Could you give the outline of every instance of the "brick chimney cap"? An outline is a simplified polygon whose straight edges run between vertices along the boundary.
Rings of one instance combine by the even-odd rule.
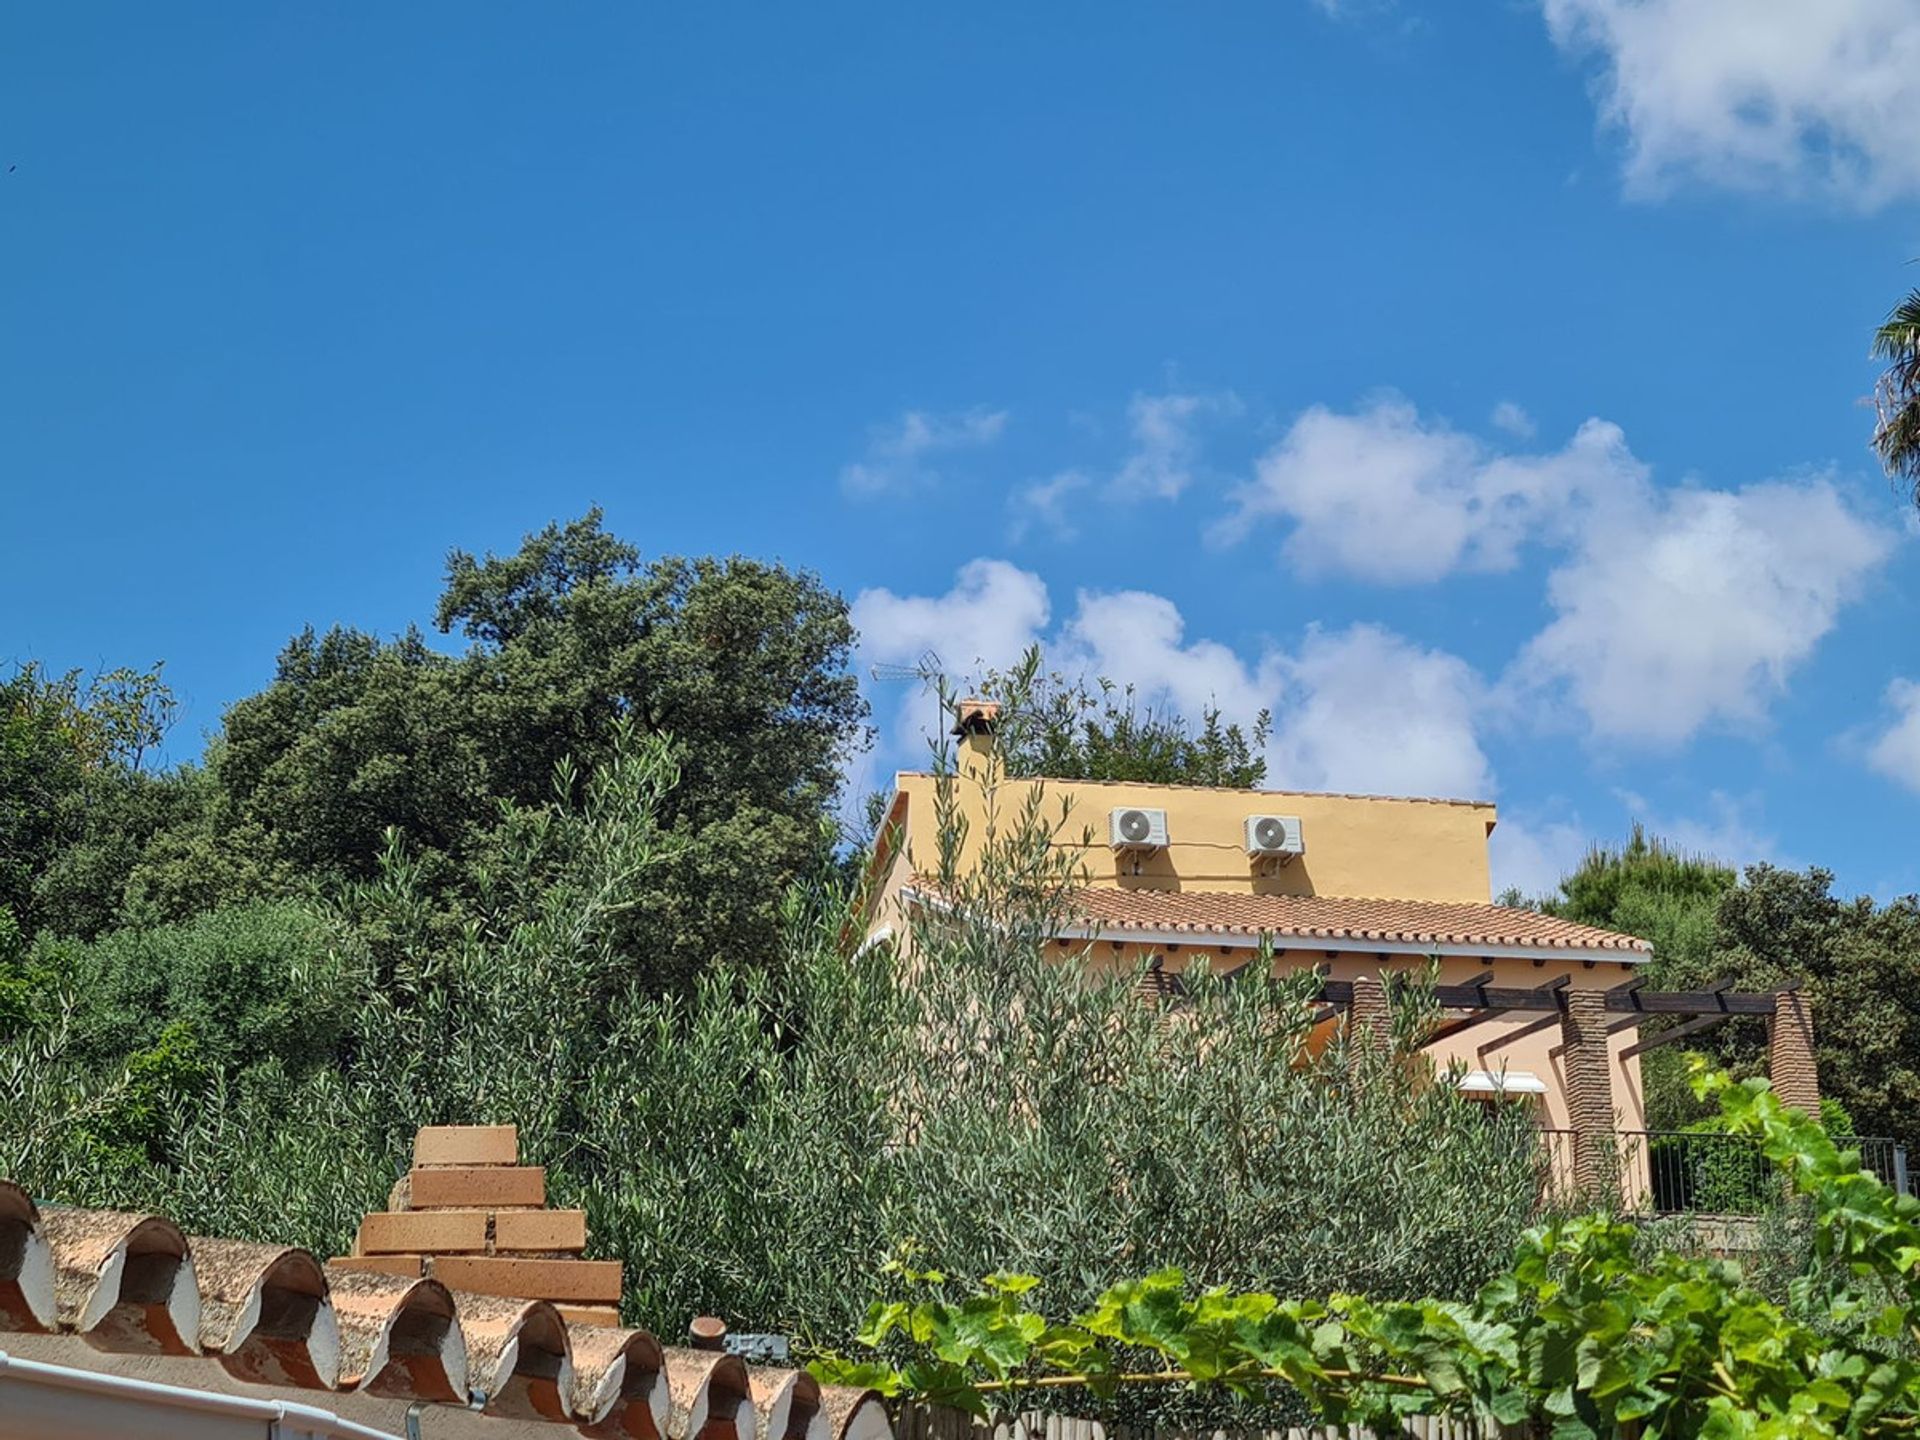
[[[959,700],[955,706],[956,720],[951,733],[958,737],[973,734],[991,734],[996,729],[1002,708],[999,702],[979,697],[968,697]]]

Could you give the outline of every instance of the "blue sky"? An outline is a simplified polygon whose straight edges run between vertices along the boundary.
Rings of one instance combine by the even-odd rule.
[[[593,503],[647,552],[743,551],[813,568],[855,600],[869,663],[936,650],[956,672],[1039,638],[1058,656],[1176,699],[1275,711],[1274,785],[1492,796],[1502,806],[1497,878],[1533,888],[1636,818],[1730,859],[1828,864],[1848,889],[1920,890],[1920,697],[1912,524],[1870,456],[1868,332],[1916,275],[1920,218],[1920,12],[1904,0],[1547,0],[1467,7],[1409,0],[1267,0],[1241,5],[728,6],[38,7],[11,16],[0,68],[0,658],[89,667],[161,660],[188,704],[172,753],[191,757],[228,702],[263,685],[284,639],[307,622],[392,631],[430,614],[447,548],[496,549]],[[856,784],[918,756],[905,691],[875,687],[881,742]]]

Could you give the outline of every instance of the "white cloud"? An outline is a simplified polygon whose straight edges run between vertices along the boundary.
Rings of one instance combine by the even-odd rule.
[[[1052,612],[1046,585],[1038,576],[999,559],[978,558],[961,567],[949,592],[940,596],[901,596],[883,587],[860,591],[852,603],[849,615],[859,635],[859,651],[863,663],[917,664],[929,650],[953,679],[1012,662],[1041,636]],[[908,685],[900,690],[882,740],[895,759],[909,757],[917,764],[927,741],[933,737],[933,705],[921,688]],[[877,710],[888,703],[893,689],[875,697]]]
[[[852,604],[863,659],[910,662],[931,648],[953,678],[1011,661],[1036,640],[1046,645],[1050,667],[1131,685],[1147,703],[1168,700],[1189,720],[1215,705],[1229,721],[1248,722],[1263,708],[1276,717],[1268,752],[1270,786],[1487,798],[1495,789],[1491,767],[1475,733],[1486,692],[1478,675],[1458,656],[1426,649],[1375,625],[1306,633],[1295,653],[1271,649],[1249,660],[1221,641],[1188,638],[1183,615],[1167,597],[1143,592],[1081,592],[1071,618],[1049,633],[1050,603],[1041,578],[1003,561],[979,558],[965,567],[943,597],[902,597],[885,590],[863,591]],[[915,753],[929,735],[931,711],[923,695],[903,696],[885,742],[895,756]]]
[[[1456,573],[1511,571],[1529,545],[1562,552],[1546,581],[1552,619],[1521,653],[1503,688],[1508,700],[1536,711],[1544,700],[1569,699],[1599,737],[1656,745],[1678,744],[1707,725],[1754,723],[1892,549],[1892,533],[1854,513],[1826,478],[1768,482],[1733,491],[1657,488],[1617,425],[1590,419],[1558,450],[1505,449],[1420,414],[1400,397],[1387,396],[1351,413],[1310,408],[1260,461],[1219,530],[1232,540],[1270,516],[1288,525],[1281,560],[1302,576],[1342,575],[1383,584],[1429,583]],[[1530,423],[1517,406],[1503,406],[1493,417],[1512,433]]]
[[[1068,470],[1020,488],[1009,497],[1009,538],[1015,543],[1023,542],[1034,530],[1044,530],[1059,541],[1077,538],[1078,530],[1068,506],[1070,497],[1091,484],[1087,475],[1077,470]]]
[[[1219,641],[1186,639],[1184,618],[1172,600],[1144,592],[1081,593],[1074,616],[1058,635],[1053,657],[1063,667],[1133,685],[1146,698],[1166,698],[1191,721],[1212,705],[1231,721],[1246,723],[1264,708],[1276,717],[1268,749],[1268,785],[1278,788],[1485,797],[1495,789],[1491,768],[1475,734],[1484,688],[1472,668],[1454,655],[1424,648],[1377,626],[1357,625],[1338,631],[1309,630],[1295,653],[1271,650],[1250,661]]]
[[[1490,414],[1490,422],[1494,427],[1518,438],[1529,439],[1536,433],[1536,425],[1529,413],[1518,403],[1511,401],[1500,401]]]
[[[1677,745],[1708,724],[1751,725],[1835,623],[1839,612],[1890,553],[1893,535],[1855,514],[1829,482],[1771,482],[1734,491],[1634,489],[1584,513],[1574,554],[1548,577],[1548,599],[1557,617],[1525,647],[1510,677],[1522,697],[1544,688],[1571,696],[1599,737],[1656,745]]]
[[[1598,56],[1603,69],[1596,87],[1604,121],[1626,135],[1626,181],[1638,193],[1659,193],[1687,181],[1741,190],[1827,197],[1870,207],[1920,190],[1920,9],[1909,0],[1541,0],[1549,32],[1562,50]]]
[[[1517,889],[1524,898],[1535,899],[1556,893],[1562,879],[1579,867],[1593,844],[1589,836],[1577,822],[1536,820],[1524,815],[1501,815],[1488,844],[1493,893],[1497,896],[1509,889]]]
[[[1275,731],[1269,751],[1268,785],[1281,788],[1488,799],[1496,788],[1492,770],[1476,734],[1485,691],[1475,671],[1456,655],[1423,648],[1381,627],[1362,624],[1331,632],[1310,629],[1297,653],[1279,663],[1285,686],[1275,710]]]
[[[1238,413],[1240,401],[1231,394],[1170,393],[1156,396],[1136,394],[1129,405],[1129,423],[1134,446],[1115,478],[1113,489],[1118,498],[1176,498],[1191,484],[1199,458],[1199,443],[1194,431],[1197,420],[1206,415]]]
[[[1216,706],[1230,719],[1245,722],[1273,703],[1281,682],[1276,657],[1264,657],[1250,666],[1225,644],[1206,640],[1185,642],[1185,621],[1173,601],[1150,593],[1130,591],[1113,593],[1081,592],[1074,617],[1063,629],[1054,659],[1060,668],[1104,676],[1154,699],[1164,695],[1191,721],[1209,706]]]
[[[939,653],[956,673],[970,666],[1006,664],[1035,640],[1048,621],[1051,603],[1041,577],[999,559],[979,558],[958,570],[953,587],[941,597],[900,596],[885,588],[863,589],[851,604],[851,618],[860,635],[860,650],[868,661],[911,663],[929,648]]]
[[[1920,683],[1902,678],[1892,681],[1886,692],[1886,703],[1895,712],[1892,721],[1880,732],[1867,749],[1867,760],[1873,770],[1920,794]]]
[[[1254,479],[1236,490],[1215,535],[1230,542],[1245,536],[1262,519],[1279,518],[1292,526],[1282,547],[1283,561],[1305,576],[1341,574],[1385,584],[1430,582],[1459,571],[1498,572],[1514,568],[1522,544],[1557,525],[1572,502],[1639,483],[1645,473],[1616,426],[1590,420],[1562,450],[1540,455],[1505,455],[1438,420],[1426,420],[1402,397],[1387,396],[1350,415],[1316,405],[1300,416],[1279,443],[1258,461]]]
[[[911,409],[893,423],[872,427],[865,457],[842,468],[841,487],[850,495],[869,496],[920,489],[936,482],[939,477],[933,461],[943,454],[984,447],[996,441],[1004,430],[1008,412],[977,409],[940,415]]]

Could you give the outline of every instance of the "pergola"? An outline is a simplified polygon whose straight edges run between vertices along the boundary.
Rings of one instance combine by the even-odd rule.
[[[1533,988],[1498,986],[1487,980],[1432,987],[1433,1000],[1453,1015],[1426,1041],[1430,1045],[1497,1018],[1529,1014],[1527,1022],[1496,1037],[1484,1049],[1494,1049],[1557,1025],[1561,1041],[1554,1051],[1564,1067],[1567,1110],[1573,1135],[1575,1176],[1581,1185],[1604,1185],[1616,1152],[1609,1043],[1612,1037],[1658,1017],[1684,1017],[1682,1023],[1630,1044],[1618,1053],[1623,1060],[1684,1039],[1738,1016],[1765,1017],[1769,1031],[1769,1073],[1775,1091],[1784,1103],[1814,1114],[1819,1110],[1819,1095],[1808,1000],[1797,988],[1743,994],[1724,981],[1699,991],[1653,992],[1640,976],[1610,988],[1574,987],[1571,976],[1563,975]],[[1350,1026],[1387,1038],[1392,1030],[1386,988],[1376,976],[1348,981],[1324,980],[1318,997],[1327,1018],[1344,1013]]]

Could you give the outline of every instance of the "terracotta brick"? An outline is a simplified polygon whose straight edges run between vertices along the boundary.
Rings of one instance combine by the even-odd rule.
[[[1353,998],[1348,1018],[1352,1038],[1362,1046],[1376,1046],[1389,1051],[1393,1043],[1393,1013],[1382,980],[1373,976],[1362,975],[1353,979]]]
[[[619,1312],[616,1306],[584,1305],[568,1305],[562,1304],[555,1307],[568,1323],[617,1328],[620,1324]]]
[[[518,1162],[517,1127],[510,1124],[495,1126],[425,1126],[417,1132],[414,1153],[414,1167],[437,1166],[513,1166]]]
[[[425,1274],[424,1255],[407,1255],[358,1256],[336,1257],[327,1263],[332,1266],[349,1271],[394,1275],[415,1278]]]
[[[488,1213],[481,1210],[445,1210],[368,1214],[361,1222],[355,1249],[358,1255],[401,1254],[411,1252],[484,1252],[487,1247]]]
[[[490,1256],[450,1256],[433,1260],[432,1275],[451,1288],[501,1296],[571,1302],[616,1303],[621,1295],[621,1262],[568,1259],[531,1259]]]
[[[1566,992],[1561,1018],[1564,1085],[1569,1127],[1573,1130],[1575,1184],[1583,1195],[1597,1202],[1603,1197],[1618,1193],[1619,1158],[1608,1039],[1611,1020],[1605,1006],[1605,992],[1595,989],[1576,989]]]
[[[537,1207],[544,1203],[544,1169],[540,1167],[446,1167],[412,1169],[409,1177],[411,1204],[415,1209],[455,1208],[485,1208],[519,1206]]]
[[[532,1210],[528,1211],[502,1211],[494,1216],[494,1250],[499,1251],[573,1252],[584,1249],[586,1241],[586,1216],[582,1210]]]
[[[1769,1069],[1772,1088],[1783,1104],[1817,1118],[1820,1107],[1820,1090],[1814,1049],[1810,999],[1803,992],[1788,989],[1775,996],[1775,1012],[1769,1027]]]

